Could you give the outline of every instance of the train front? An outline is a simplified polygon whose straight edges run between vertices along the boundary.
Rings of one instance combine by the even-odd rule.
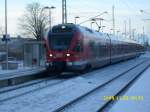
[[[49,32],[47,40],[47,64],[46,64],[49,71],[54,71],[59,72],[71,70],[81,69],[82,67],[82,65],[81,65],[76,62],[80,62],[81,57],[82,53],[82,45],[81,43],[82,39],[79,32],[78,33],[76,26],[72,24],[66,24],[62,25],[58,25],[53,27],[52,29],[53,30]]]

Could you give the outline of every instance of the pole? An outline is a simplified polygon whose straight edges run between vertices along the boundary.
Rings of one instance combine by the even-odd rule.
[[[49,8],[49,24],[50,26],[49,27],[51,32],[51,28],[52,24],[51,26],[52,22],[51,12],[51,8]]]
[[[140,34],[138,32],[138,43],[140,43]]]
[[[64,0],[62,0],[62,24],[64,24]]]
[[[102,25],[102,31],[103,33],[103,28],[104,28]]]
[[[119,32],[121,31],[117,31],[117,39],[119,39]]]
[[[127,30],[126,25],[126,20],[124,21],[124,25],[125,29],[124,27],[125,39],[127,35],[127,31],[126,28]]]
[[[104,27],[105,27],[107,26],[102,26],[102,32],[104,32]]]
[[[145,39],[144,34],[145,36],[145,32],[144,25],[142,29],[143,31],[143,42],[145,45]]]
[[[62,0],[62,24],[68,23],[67,22],[67,11],[66,0]]]
[[[135,38],[135,33],[136,29],[133,29],[132,32],[132,36],[133,40],[137,40]]]
[[[100,18],[100,22],[99,31],[101,31],[102,21]]]
[[[77,17],[74,17],[75,21],[75,24],[77,24],[77,19],[81,18],[79,16],[75,16]]]
[[[101,18],[100,19],[100,23],[99,30],[101,30],[102,26],[102,21],[105,19]]]
[[[75,25],[76,23],[76,16],[75,18]]]
[[[8,48],[7,35],[8,35],[7,28],[7,0],[5,0],[5,30],[6,42],[5,40],[6,48],[6,68],[8,71]]]
[[[95,22],[91,22],[91,29],[93,29],[93,23]]]
[[[50,10],[57,8],[53,6],[50,7],[48,6],[44,7],[43,7],[41,11],[41,13],[42,13],[44,9],[48,9],[49,11],[49,28],[51,31],[52,23],[52,11]]]
[[[67,23],[67,7],[66,0],[65,1],[65,23]]]
[[[115,6],[113,4],[112,9],[112,15],[113,25],[112,23],[113,31],[114,36],[115,34],[115,13],[114,15]]]
[[[129,19],[129,37],[131,40],[131,19]]]

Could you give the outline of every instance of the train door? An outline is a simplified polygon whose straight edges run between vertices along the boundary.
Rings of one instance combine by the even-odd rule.
[[[111,61],[112,55],[111,57],[112,53],[112,48],[110,47],[112,47],[111,43],[111,39],[108,33],[107,35],[107,41],[108,53],[109,63],[111,63]]]

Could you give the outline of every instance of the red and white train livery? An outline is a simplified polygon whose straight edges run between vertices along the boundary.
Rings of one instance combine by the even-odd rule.
[[[144,47],[141,45],[135,42],[118,39],[117,39],[113,36],[106,34],[94,31],[88,28],[73,24],[61,24],[53,27],[51,31],[50,30],[46,39],[46,46],[47,68],[50,70],[59,71],[70,70],[79,71],[91,68],[95,68],[125,60],[138,56],[142,53],[144,52]]]

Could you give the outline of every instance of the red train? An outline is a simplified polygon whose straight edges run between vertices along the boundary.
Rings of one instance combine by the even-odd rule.
[[[138,56],[142,53],[144,52],[144,47],[141,45],[135,42],[119,40],[114,37],[104,33],[96,32],[88,28],[73,24],[59,24],[61,25],[54,26],[51,31],[49,31],[47,39],[46,37],[47,60],[46,65],[49,70],[54,71],[60,72],[63,71],[69,71],[71,70],[76,71],[80,71],[92,68],[95,68],[114,63],[131,58]]]

